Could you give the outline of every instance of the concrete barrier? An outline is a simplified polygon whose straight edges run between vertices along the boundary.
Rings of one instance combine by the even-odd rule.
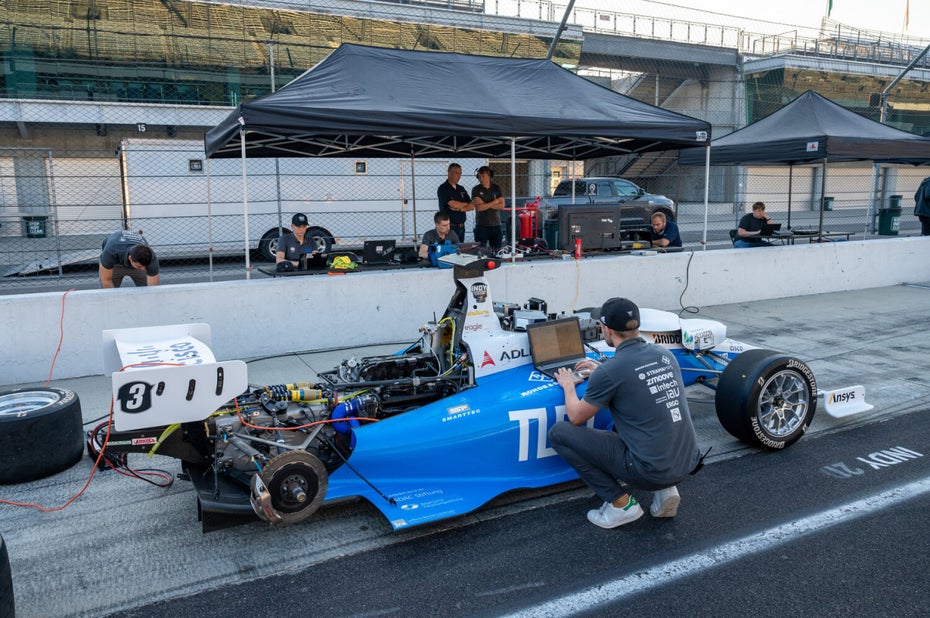
[[[418,327],[444,312],[454,286],[450,270],[414,269],[400,271],[362,272],[338,276],[314,276],[130,288],[0,296],[0,385],[45,381],[62,337],[53,373],[55,379],[102,374],[102,330],[200,321],[210,324],[213,335],[212,348],[217,359],[246,359],[269,355],[415,340]],[[682,305],[695,307],[877,287],[930,280],[930,237],[904,237],[864,241],[840,242],[753,249],[733,249],[638,256],[600,256],[581,260],[535,261],[509,265],[487,274],[494,300],[522,303],[533,296],[547,301],[550,313],[599,305],[607,296],[626,295],[642,306],[676,311]]]

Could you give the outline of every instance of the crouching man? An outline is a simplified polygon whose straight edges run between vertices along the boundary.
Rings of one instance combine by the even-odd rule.
[[[601,507],[587,512],[589,521],[603,528],[614,528],[637,520],[644,513],[635,497],[628,493],[627,487],[655,492],[650,510],[653,517],[675,517],[680,499],[676,484],[699,468],[702,460],[688,407],[680,368],[674,356],[663,347],[648,343],[639,336],[640,316],[638,307],[626,298],[611,298],[591,315],[597,320],[606,344],[616,348],[614,356],[601,364],[589,359],[578,362],[574,372],[590,372],[586,391],[582,399],[578,398],[575,387],[579,380],[567,369],[560,370],[556,378],[565,395],[566,412],[570,422],[558,422],[548,431],[549,441],[557,453],[571,466],[604,503]],[[614,431],[598,430],[584,425],[602,408],[609,408],[613,419]]]

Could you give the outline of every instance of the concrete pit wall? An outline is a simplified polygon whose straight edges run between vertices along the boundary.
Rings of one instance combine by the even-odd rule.
[[[444,313],[454,286],[450,270],[412,269],[401,271],[361,272],[344,275],[270,278],[259,275],[250,280],[137,288],[0,296],[0,385],[41,382],[47,379],[60,337],[59,320],[64,334],[52,376],[56,379],[103,374],[101,332],[106,329],[203,322],[212,326],[212,349],[218,360],[253,358],[295,352],[415,340],[420,326]],[[599,256],[581,260],[537,261],[509,265],[487,274],[493,300],[524,304],[532,296],[547,301],[550,313],[596,306],[609,296],[625,295],[642,306],[677,311],[680,304],[696,307],[930,281],[930,237],[904,237],[863,241],[797,245],[759,249],[734,249],[639,256]]]

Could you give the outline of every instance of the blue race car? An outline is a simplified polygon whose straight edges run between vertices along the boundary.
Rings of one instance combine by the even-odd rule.
[[[228,515],[249,515],[277,524],[305,521],[324,503],[361,496],[381,511],[396,530],[469,513],[509,490],[549,486],[578,478],[547,442],[547,431],[554,423],[566,421],[562,391],[556,382],[534,369],[526,330],[528,322],[553,319],[538,298],[523,306],[493,302],[485,272],[499,267],[499,260],[462,254],[442,257],[452,265],[456,289],[442,318],[421,328],[421,338],[397,354],[346,360],[310,385],[273,385],[230,391],[238,382],[236,366],[214,364],[191,342],[160,342],[175,357],[196,358],[195,366],[144,368],[113,374],[116,414],[105,455],[119,458],[130,452],[152,452],[181,459],[183,474],[196,488],[199,516],[206,532]],[[784,448],[802,437],[812,421],[818,393],[813,373],[801,360],[727,339],[724,324],[704,319],[682,319],[669,312],[641,309],[643,338],[670,349],[679,361],[687,385],[699,384],[716,389],[715,403],[720,423],[736,438],[764,448]],[[165,408],[156,415],[147,414],[174,391],[184,401],[196,401],[203,391],[224,398],[223,392],[243,393],[217,407],[165,420]],[[590,357],[610,353],[588,311],[575,314]],[[91,433],[90,455],[96,459],[107,430],[105,423]],[[612,426],[609,411],[601,410],[590,423],[605,431]],[[128,353],[152,355],[155,345],[149,344]],[[146,426],[152,416],[159,419],[159,427]]]

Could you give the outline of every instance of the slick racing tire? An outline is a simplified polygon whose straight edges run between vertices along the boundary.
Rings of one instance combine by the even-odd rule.
[[[815,413],[817,387],[813,373],[807,365],[800,360],[769,350],[753,349],[740,354],[724,370],[717,385],[715,405],[718,418],[725,430],[738,439],[752,445],[770,449],[782,449],[796,442],[808,429]]]
[[[75,464],[82,457],[84,444],[81,409],[78,397],[73,391],[56,388],[19,388],[0,391],[0,484],[14,484],[40,479],[61,471]]]
[[[14,618],[15,614],[15,610],[11,569],[7,549],[2,536],[0,536],[0,618]]]

